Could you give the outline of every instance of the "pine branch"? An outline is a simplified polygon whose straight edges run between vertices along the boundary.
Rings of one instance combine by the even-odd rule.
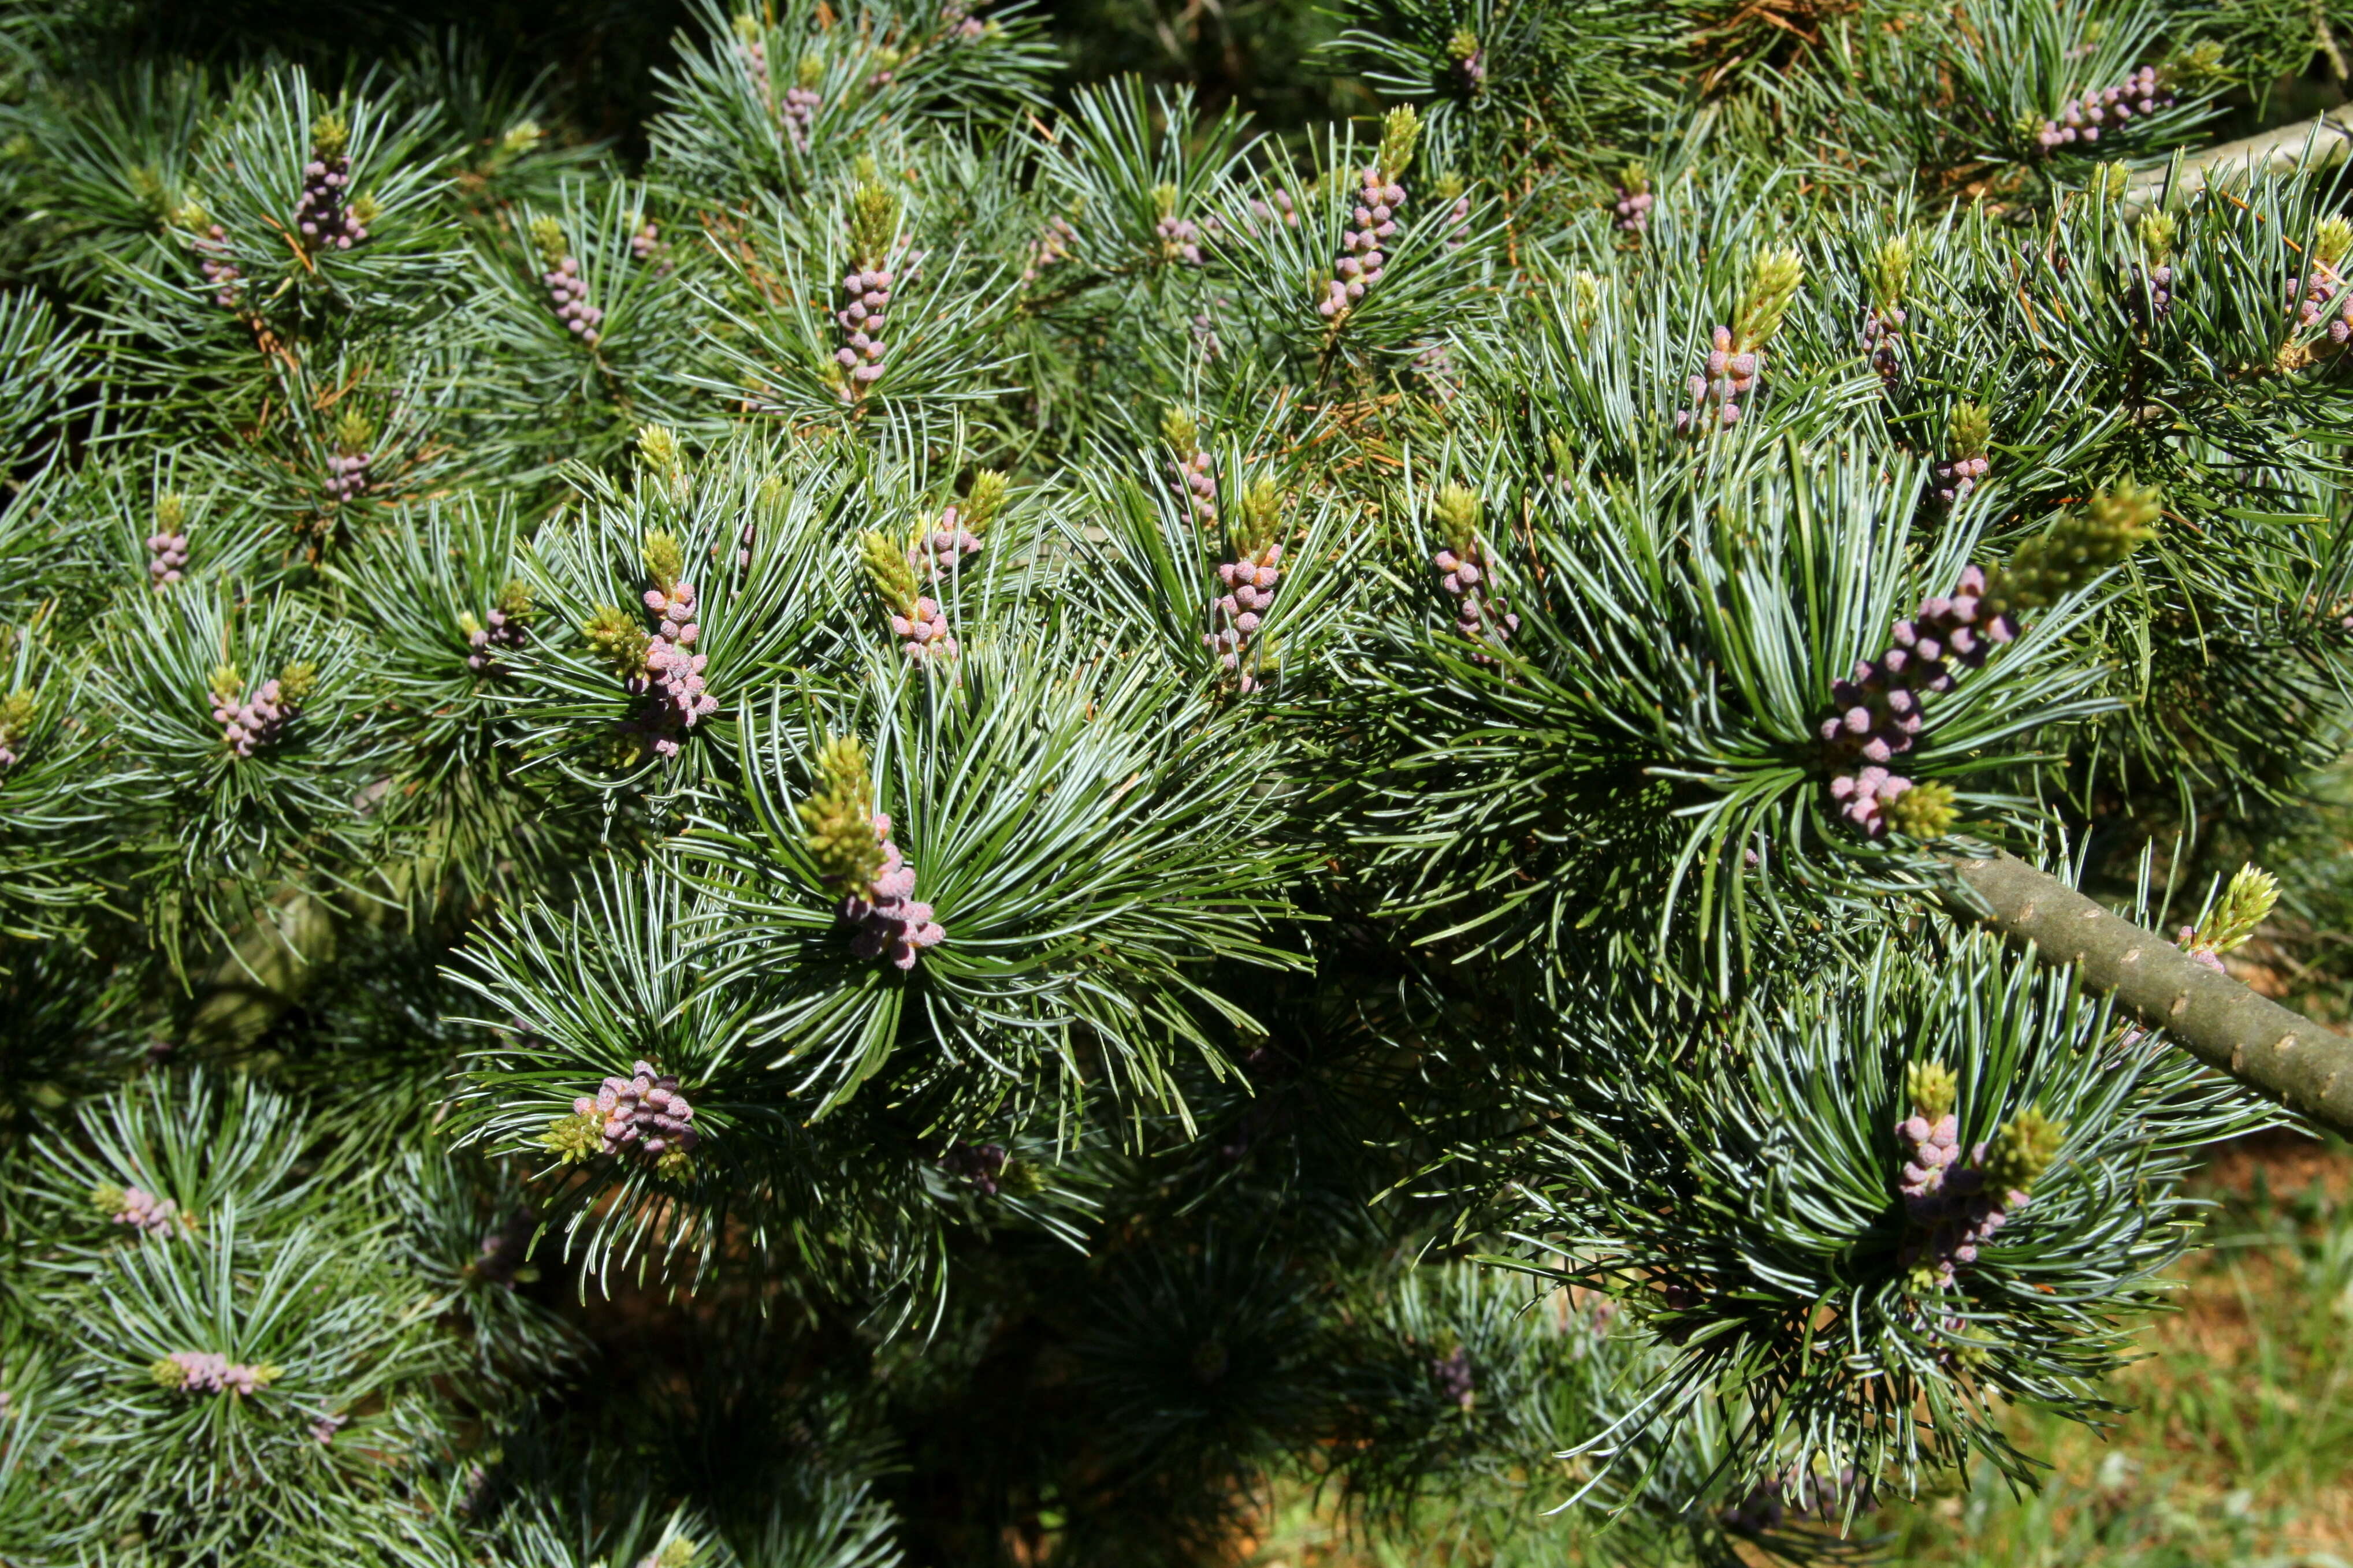
[[[2353,1136],[2353,1043],[2193,960],[2174,944],[2116,915],[2058,879],[2010,856],[1953,859],[1961,882],[1984,906],[1952,900],[1957,910],[1987,924],[2014,944],[2032,943],[2043,963],[2077,964],[2085,989],[2113,995],[2121,1008],[2200,1058],[2324,1128]]]
[[[2133,212],[2159,204],[2168,192],[2184,196],[2196,193],[2224,172],[2242,167],[2252,176],[2268,174],[2318,173],[2353,154],[2353,105],[2346,105],[2307,120],[2215,146],[2141,173],[2126,192],[2125,206]]]
[[[186,1032],[186,1043],[213,1051],[237,1051],[257,1042],[296,1003],[334,950],[336,932],[332,908],[317,895],[297,889],[273,900],[249,926],[237,932],[200,985],[202,994]]]
[[[2341,88],[2353,77],[2353,70],[2348,69],[2347,58],[2329,25],[2324,0],[2313,0],[2310,14],[2316,48],[2329,66],[2332,80]]]

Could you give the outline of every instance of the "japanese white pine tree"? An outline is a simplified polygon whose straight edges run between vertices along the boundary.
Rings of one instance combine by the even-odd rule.
[[[1313,1481],[1366,1530],[1408,1531],[1440,1500],[1473,1553],[1576,1537],[1591,1562],[1862,1552],[1876,1506],[1977,1461],[2030,1479],[2001,1417],[2019,1400],[2088,1420],[2199,1222],[2181,1184],[2211,1141],[2279,1119],[2353,1130],[2353,1047],[2230,978],[2220,954],[2348,908],[2335,776],[2353,673],[2353,237],[2330,120],[2217,157],[2217,137],[2294,120],[2275,78],[2342,76],[2343,4],[2017,0],[1735,6],[1726,0],[1352,0],[1307,59],[1335,113],[1270,128],[1180,86],[1069,73],[1043,17],[1020,7],[698,0],[643,107],[471,33],[232,5],[192,28],[170,6],[88,1],[5,8],[0,556],[0,1560],[13,1563],[796,1567],[1220,1562],[1270,1476]]]

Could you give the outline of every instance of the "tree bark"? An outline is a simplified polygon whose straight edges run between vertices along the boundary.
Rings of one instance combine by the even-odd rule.
[[[2174,944],[2122,919],[2067,885],[2011,856],[1951,859],[1961,885],[1982,907],[1954,897],[1955,910],[1998,931],[2014,945],[2030,945],[2041,963],[2075,964],[2085,989],[2113,996],[2119,1008],[2189,1053],[2327,1131],[2353,1137],[2353,1043],[2193,960]]]

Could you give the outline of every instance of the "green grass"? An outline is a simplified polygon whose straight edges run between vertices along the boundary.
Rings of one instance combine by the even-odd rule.
[[[1966,1488],[1888,1507],[1869,1526],[1884,1540],[1873,1560],[1907,1568],[2353,1568],[2353,1151],[2274,1137],[2224,1151],[2201,1184],[2215,1204],[2206,1247],[2183,1268],[2177,1310],[2151,1319],[2141,1331],[2146,1355],[2116,1382],[2114,1396],[2134,1407],[2105,1433],[2029,1409],[2017,1412],[2012,1432],[2021,1447],[2051,1462],[2038,1489],[2019,1497],[1988,1469],[1970,1475]],[[1462,1545],[1462,1518],[1433,1518],[1419,1539],[1395,1544],[1351,1540],[1303,1490],[1278,1489],[1264,1538],[1240,1558],[1251,1568],[1602,1568],[1622,1559],[1587,1522],[1569,1517],[1546,1521],[1493,1546]]]

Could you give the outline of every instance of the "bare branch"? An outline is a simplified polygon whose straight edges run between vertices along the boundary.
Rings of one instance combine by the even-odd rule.
[[[2353,150],[2353,103],[2314,118],[2183,156],[2172,163],[2142,172],[2127,189],[2124,205],[2130,210],[2153,205],[2167,196],[2168,185],[2175,195],[2191,195],[2225,173],[2244,170],[2252,176],[2325,169],[2346,159]]]
[[[1953,858],[1961,883],[1983,906],[1953,900],[1958,912],[1982,921],[2016,945],[2031,944],[2041,962],[2077,965],[2085,989],[2112,995],[2121,1009],[2207,1063],[2327,1130],[2353,1137],[2353,1043],[2193,960],[2174,944],[2121,918],[2066,884],[2015,858],[2003,855],[1991,859]]]

